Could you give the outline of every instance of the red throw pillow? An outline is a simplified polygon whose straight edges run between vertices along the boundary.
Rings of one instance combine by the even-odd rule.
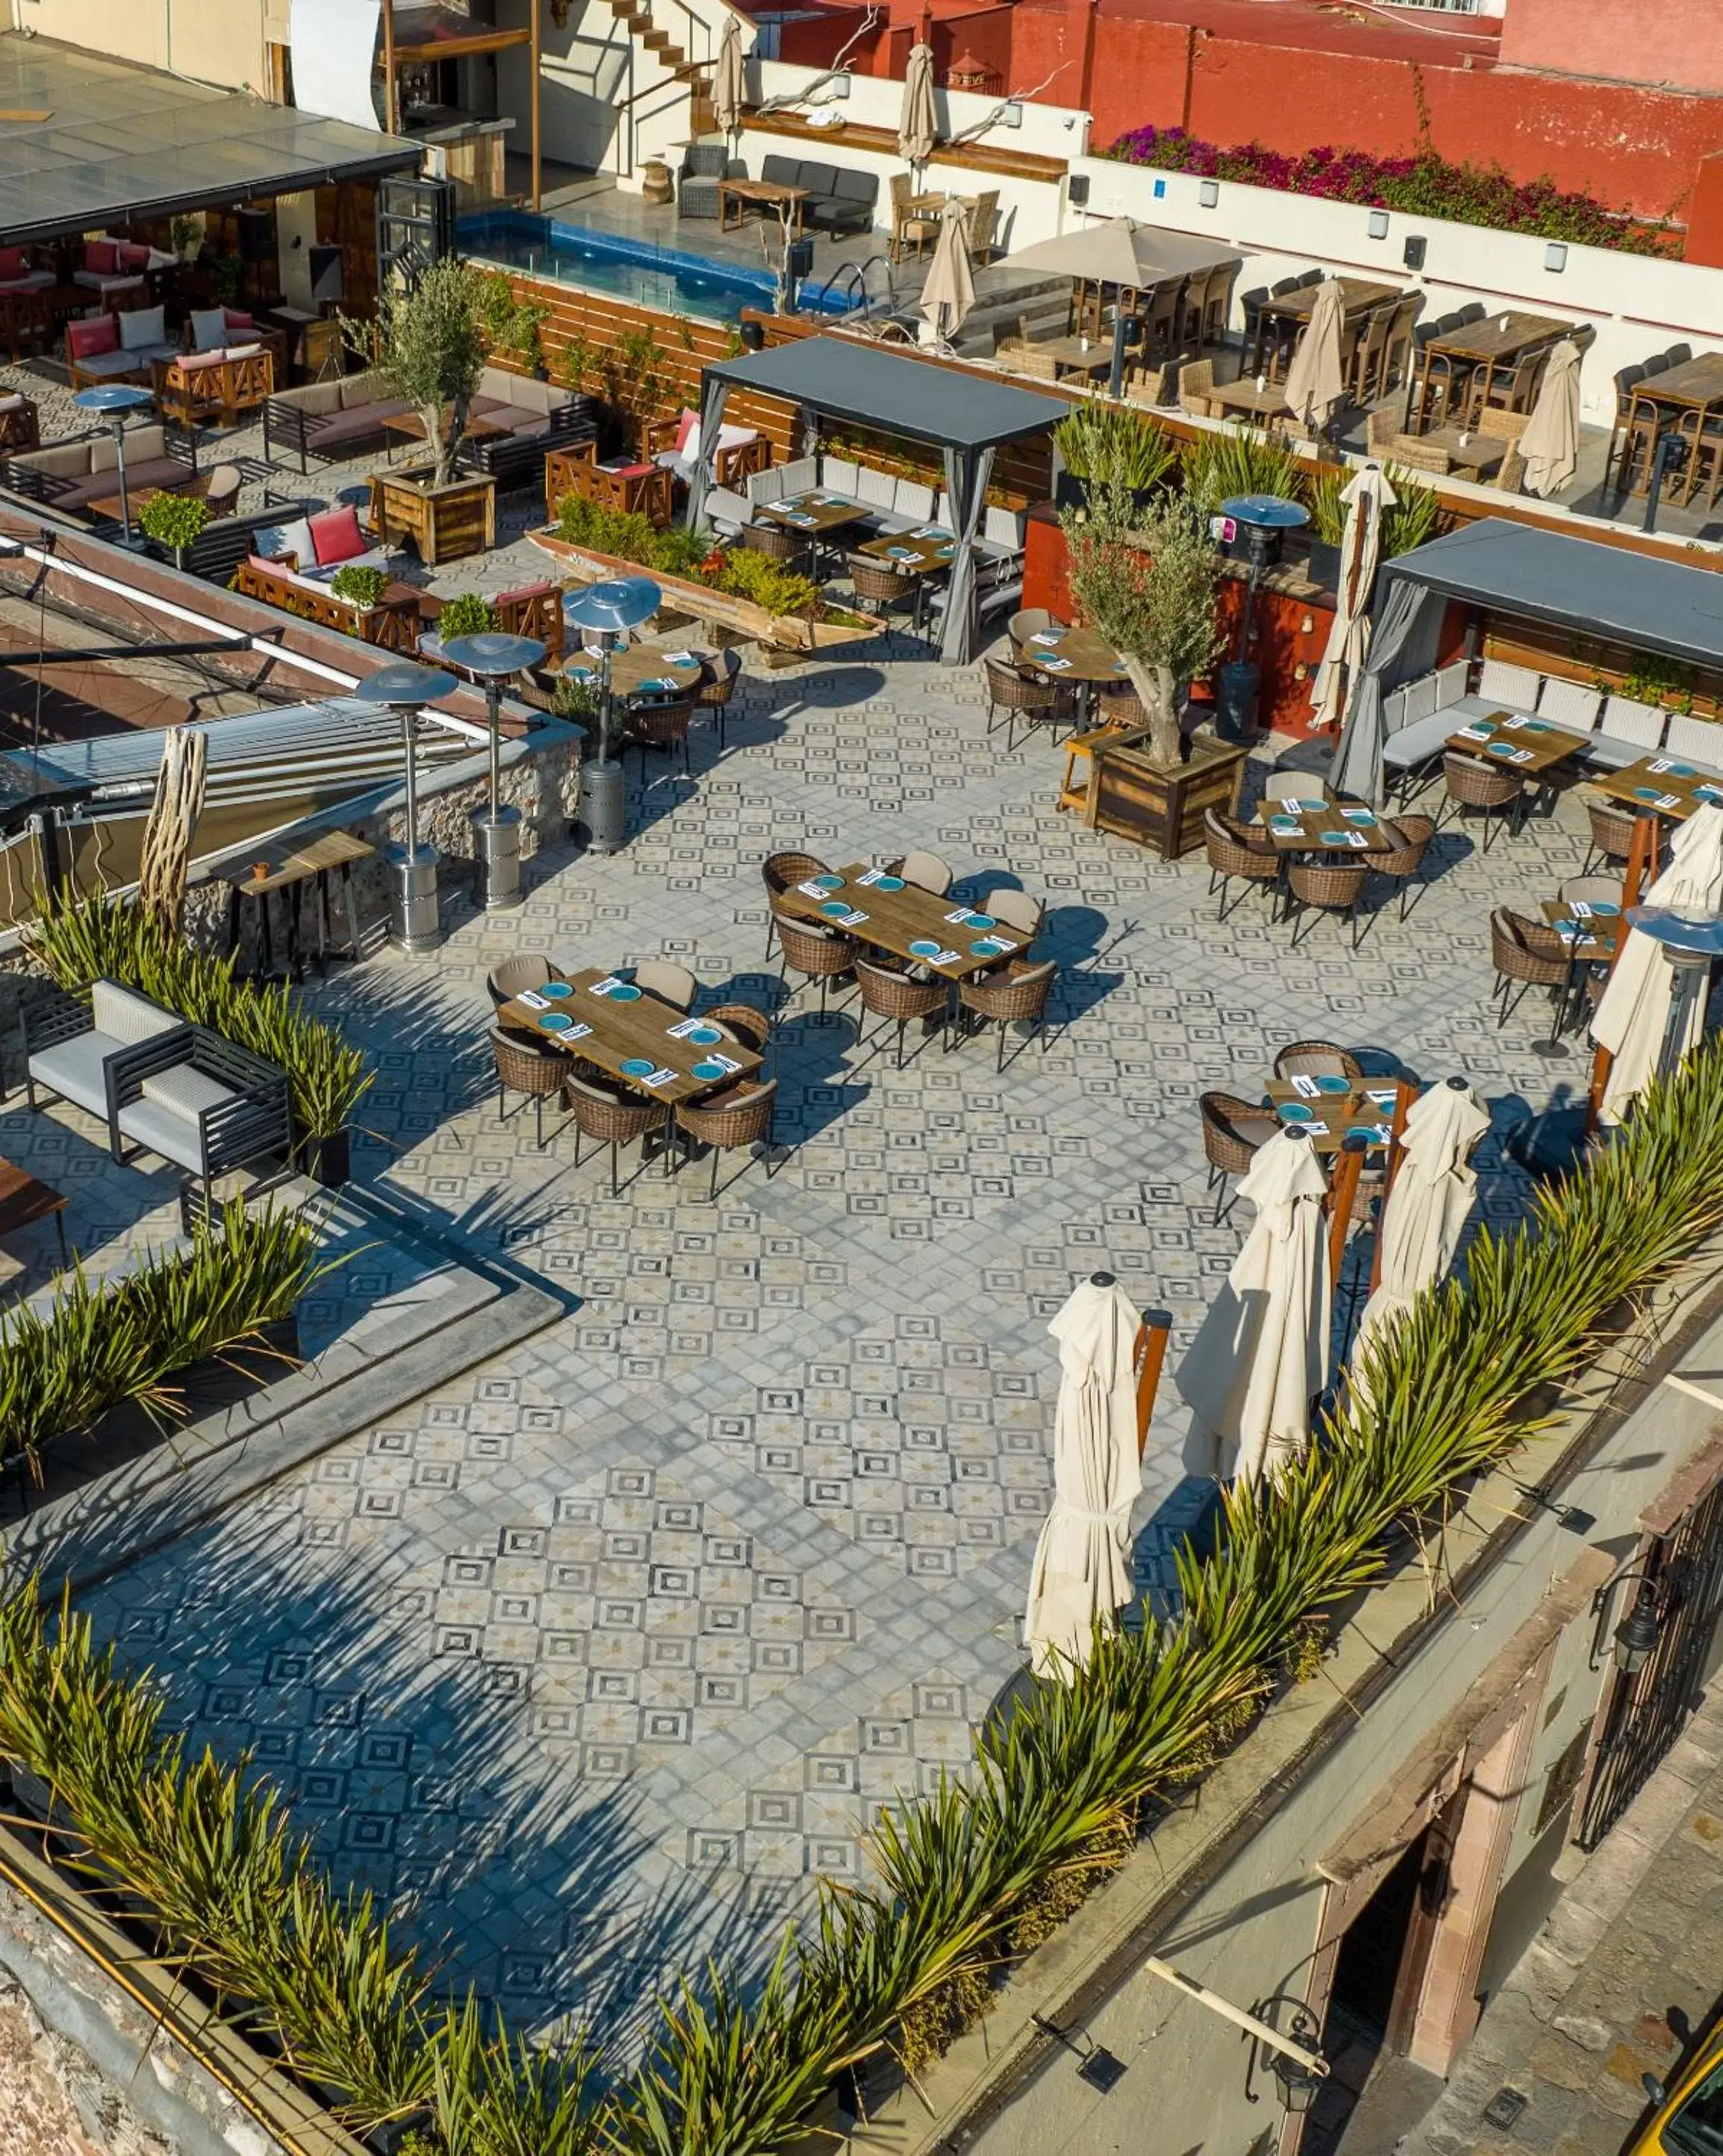
[[[146,245],[133,243],[121,243],[116,245],[117,265],[121,272],[143,271],[148,268],[151,250]]]
[[[674,454],[679,457],[685,454],[690,437],[695,427],[699,424],[698,413],[685,407],[681,413],[674,446]]]
[[[255,326],[254,316],[249,313],[223,307],[225,327],[229,330],[252,330]]]
[[[119,324],[115,316],[105,312],[94,318],[71,321],[68,326],[69,357],[74,361],[79,361],[120,349]]]
[[[100,275],[110,275],[117,274],[119,267],[119,251],[117,244],[110,241],[91,241],[85,244],[84,253],[84,267],[86,271]]]
[[[21,279],[28,274],[28,267],[24,249],[18,247],[0,249],[0,281],[8,281]]]
[[[361,531],[356,509],[350,505],[310,518],[309,523],[317,567],[326,567],[350,560],[367,552],[367,543]]]

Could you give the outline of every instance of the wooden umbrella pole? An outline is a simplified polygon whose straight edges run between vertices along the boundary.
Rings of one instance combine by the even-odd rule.
[[[1623,913],[1638,903],[1643,891],[1657,875],[1660,834],[1657,818],[1650,815],[1637,816],[1623,884]],[[1595,1049],[1584,1130],[1588,1137],[1597,1127],[1613,1062],[1611,1052],[1600,1045]],[[1608,963],[1608,971],[1612,973],[1622,954],[1628,932],[1623,921]]]
[[[385,76],[385,123],[387,131],[392,134],[398,133],[398,104],[396,77],[393,0],[383,0],[382,9],[383,33],[383,63]]]
[[[1331,1176],[1328,1200],[1329,1212],[1328,1251],[1330,1286],[1337,1279],[1353,1206],[1363,1167],[1364,1147],[1343,1149],[1336,1158]]]
[[[1403,1163],[1404,1148],[1400,1142],[1410,1107],[1418,1091],[1409,1081],[1397,1081],[1395,1104],[1391,1120],[1391,1132],[1382,1199],[1378,1209],[1369,1284],[1372,1295],[1380,1286],[1384,1253],[1383,1229],[1388,1197]]]
[[[1169,1336],[1171,1321],[1169,1314],[1158,1311],[1142,1313],[1142,1321],[1134,1345],[1133,1358],[1136,1372],[1136,1409],[1139,1460],[1143,1457]]]

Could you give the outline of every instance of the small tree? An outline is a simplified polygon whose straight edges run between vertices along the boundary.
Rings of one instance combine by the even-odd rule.
[[[370,358],[388,388],[414,407],[435,459],[433,485],[448,484],[485,360],[480,280],[460,263],[450,258],[433,264],[411,289],[387,290],[381,295],[376,323],[341,322],[345,341],[360,357]]]
[[[1142,519],[1133,518],[1129,495],[1105,485],[1092,488],[1086,519],[1068,512],[1063,521],[1069,548],[1071,588],[1088,623],[1119,652],[1150,720],[1150,752],[1156,763],[1170,768],[1181,760],[1181,717],[1192,682],[1211,670],[1223,646],[1215,613],[1221,564],[1200,515],[1180,497],[1167,499]]]

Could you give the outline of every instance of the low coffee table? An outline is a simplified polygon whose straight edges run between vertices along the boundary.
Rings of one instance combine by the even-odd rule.
[[[745,222],[746,209],[751,206],[762,213],[788,209],[792,232],[801,234],[804,206],[810,190],[794,186],[762,180],[734,179],[719,182],[720,230],[740,229]],[[734,226],[730,223],[729,213],[731,203],[736,205],[737,213]]]
[[[55,1222],[62,1265],[69,1260],[62,1214],[68,1201],[64,1195],[17,1165],[0,1158],[0,1240],[51,1214]]]
[[[409,412],[387,416],[381,423],[382,429],[392,438],[422,443],[426,437],[423,420],[416,412]],[[462,441],[489,439],[509,433],[511,429],[482,415],[469,415],[463,429]],[[395,443],[392,439],[387,455],[392,463],[395,452]]]
[[[169,492],[202,500],[207,494],[212,474],[204,471],[189,479],[186,485],[172,489],[148,485],[127,490],[127,501],[132,521],[136,524],[144,507],[152,501]],[[86,514],[117,523],[122,521],[122,502],[117,490],[112,494],[90,499],[85,506]]]

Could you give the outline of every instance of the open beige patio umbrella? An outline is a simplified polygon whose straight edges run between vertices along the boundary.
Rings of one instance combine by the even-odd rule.
[[[1602,1122],[1618,1123],[1656,1075],[1669,1018],[1674,974],[1659,947],[1642,932],[1630,928],[1592,1019],[1592,1039],[1611,1053],[1612,1061],[1599,1111]],[[1715,916],[1723,912],[1723,808],[1705,803],[1674,834],[1669,865],[1642,895],[1641,904]],[[1702,1036],[1705,1011],[1702,996],[1693,1005],[1680,1054],[1690,1054]]]
[[[1563,339],[1553,347],[1531,416],[1520,439],[1520,452],[1526,464],[1523,484],[1528,491],[1548,498],[1572,481],[1578,465],[1582,348],[1571,339]]]
[[[968,251],[968,213],[962,202],[948,200],[943,211],[936,249],[919,302],[919,310],[936,336],[952,337],[975,302],[975,288]]]
[[[1285,403],[1313,434],[1320,433],[1345,397],[1346,383],[1342,350],[1344,309],[1339,282],[1331,277],[1318,287],[1308,323],[1300,338],[1285,378]]]
[[[1192,1473],[1254,1481],[1302,1453],[1309,1441],[1310,1404],[1325,1383],[1329,1348],[1331,1288],[1323,1209],[1327,1181],[1314,1147],[1303,1133],[1285,1129],[1261,1145],[1237,1191],[1256,1207],[1256,1219],[1223,1288],[1203,1322],[1177,1372],[1177,1387],[1192,1412],[1185,1463]]]
[[[900,114],[899,140],[900,153],[913,166],[925,165],[935,146],[938,132],[933,80],[934,54],[927,44],[917,42],[908,54]]]
[[[142,838],[138,893],[139,906],[156,916],[169,930],[177,929],[186,890],[192,844],[203,804],[208,743],[203,732],[177,725],[166,731],[155,790]]]
[[[1117,1609],[1131,1599],[1135,1590],[1130,1558],[1131,1514],[1141,1481],[1136,1440],[1136,1391],[1132,1358],[1140,1322],[1136,1307],[1116,1283],[1103,1275],[1078,1286],[1048,1328],[1059,1343],[1062,1371],[1054,1435],[1054,1499],[1035,1550],[1023,1633],[1035,1675],[1069,1676],[1090,1657],[1097,1629],[1114,1630]]]
[[[1033,244],[1006,257],[997,267],[1004,272],[1080,278],[1090,282],[1145,290],[1167,281],[1244,261],[1238,251],[1202,238],[1141,223],[1128,218],[1099,220]]]
[[[1403,1152],[1377,1230],[1382,1245],[1379,1281],[1361,1314],[1351,1357],[1353,1393],[1359,1394],[1360,1349],[1373,1330],[1390,1323],[1411,1307],[1419,1292],[1445,1276],[1454,1263],[1476,1194],[1477,1178],[1467,1158],[1490,1122],[1490,1116],[1464,1079],[1452,1079],[1423,1093],[1408,1111],[1399,1142]]]
[[[711,102],[717,126],[728,136],[740,128],[746,95],[743,58],[739,18],[732,13],[726,13],[720,44],[711,92]]]
[[[1314,722],[1319,726],[1339,724],[1351,687],[1363,668],[1368,649],[1370,605],[1379,560],[1382,515],[1398,501],[1384,470],[1372,463],[1359,469],[1339,496],[1347,511],[1341,537],[1336,607],[1317,676]]]

